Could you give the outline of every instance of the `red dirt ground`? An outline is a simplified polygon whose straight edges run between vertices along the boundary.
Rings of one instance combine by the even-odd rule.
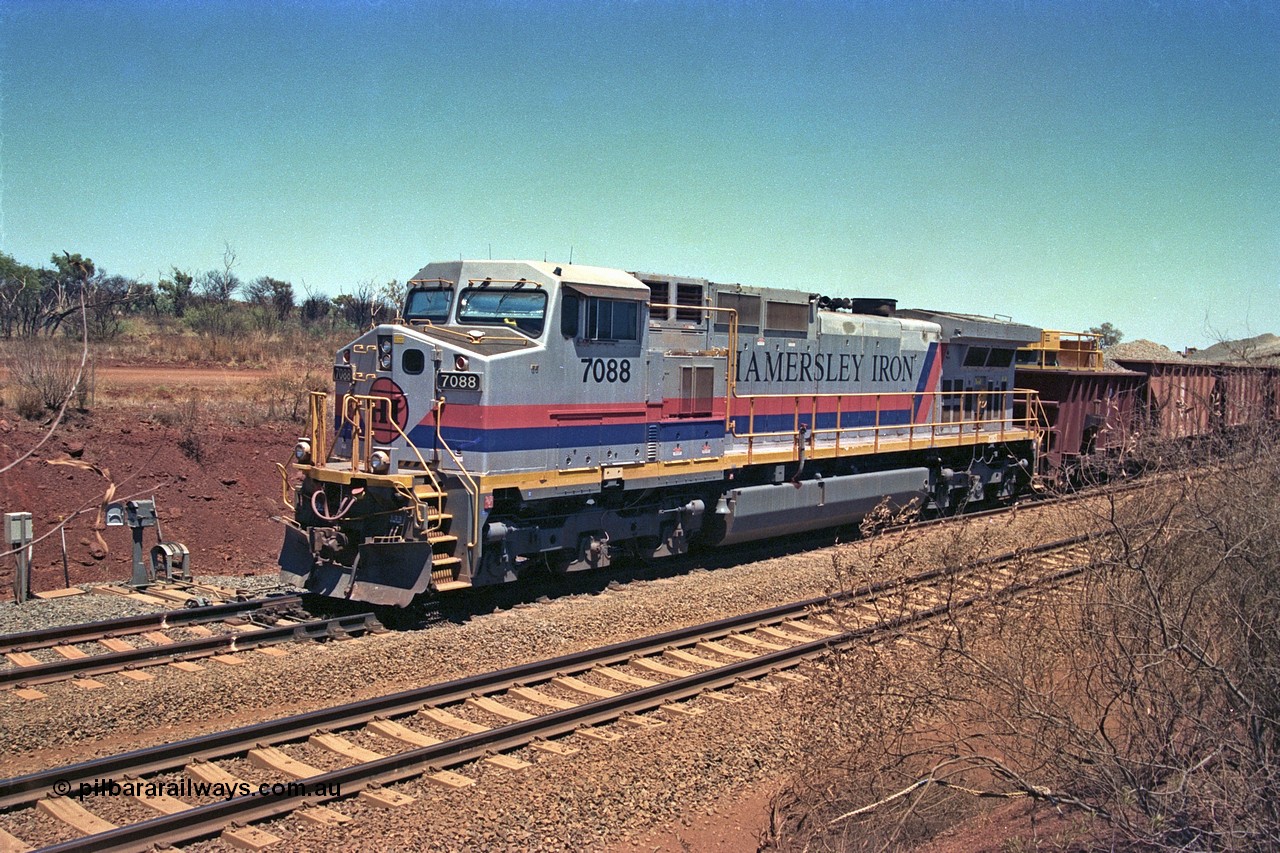
[[[66,565],[71,584],[130,578],[132,538],[129,528],[102,528],[98,510],[108,487],[115,483],[115,499],[155,498],[164,540],[182,542],[190,549],[193,571],[200,574],[273,574],[282,530],[270,517],[283,513],[281,478],[275,463],[287,461],[302,425],[277,422],[251,428],[210,421],[196,427],[205,455],[199,463],[180,450],[181,424],[166,425],[149,406],[146,415],[103,407],[88,413],[72,413],[52,438],[31,456],[0,476],[0,510],[32,512],[36,537],[47,537],[34,543],[32,585],[35,592],[64,586],[62,539],[56,525],[66,517]],[[0,468],[7,465],[38,442],[46,429],[18,417],[9,409],[0,409]],[[168,382],[208,393],[262,376],[256,372],[198,369],[163,371]],[[159,380],[161,372],[132,368],[111,377],[113,383],[145,385]],[[0,559],[0,582],[7,589],[13,570],[12,557]],[[144,557],[157,540],[155,529],[144,531]]]
[[[655,829],[640,839],[613,847],[610,853],[725,853],[757,849],[769,828],[772,798],[783,782],[779,780],[763,780],[734,796],[726,796],[716,803],[711,813],[696,813],[677,823]],[[1053,809],[1017,801],[994,806],[957,825],[943,831],[931,841],[917,848],[917,853],[1001,853],[1010,849],[1045,849],[1058,850],[1088,849],[1090,837],[1070,815],[1057,813]]]

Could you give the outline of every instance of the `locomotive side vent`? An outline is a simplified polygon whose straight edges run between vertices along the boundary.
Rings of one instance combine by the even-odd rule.
[[[658,457],[659,427],[658,423],[651,423],[647,425],[646,436],[646,461],[650,463],[656,462]]]

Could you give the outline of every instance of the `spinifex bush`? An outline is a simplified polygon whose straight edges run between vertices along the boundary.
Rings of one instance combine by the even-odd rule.
[[[259,404],[263,416],[267,421],[286,420],[292,422],[302,422],[307,415],[310,392],[328,390],[330,384],[323,374],[309,370],[300,375],[292,371],[275,371],[257,383],[254,389],[255,402]]]
[[[56,411],[70,399],[71,404],[84,409],[87,398],[87,366],[83,376],[80,370],[80,353],[50,341],[31,340],[23,342],[21,349],[12,349],[8,362],[11,383],[15,388],[15,407],[20,415],[29,419],[39,419],[47,413]]]
[[[197,464],[203,464],[206,460],[207,452],[201,420],[201,405],[198,397],[193,396],[187,399],[178,410],[176,421],[180,433],[177,444],[182,453]]]

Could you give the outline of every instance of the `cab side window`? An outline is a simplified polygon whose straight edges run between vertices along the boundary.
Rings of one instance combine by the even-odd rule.
[[[585,338],[589,340],[598,341],[635,341],[639,339],[638,319],[640,302],[589,297],[587,301]]]

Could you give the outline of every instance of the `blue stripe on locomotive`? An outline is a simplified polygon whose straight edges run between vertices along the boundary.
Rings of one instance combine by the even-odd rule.
[[[593,447],[644,444],[647,438],[645,423],[565,425],[519,428],[478,430],[464,427],[444,427],[441,431],[444,439],[456,452],[485,453],[526,451],[571,446]],[[726,432],[723,419],[661,422],[658,440],[663,444],[679,441],[725,438]],[[793,414],[756,415],[753,422],[756,432],[791,432],[796,420]],[[840,419],[842,428],[873,427],[876,423],[876,412],[843,412]],[[881,410],[879,422],[882,427],[909,426],[911,412],[907,409]],[[419,425],[410,432],[410,439],[420,447],[434,446],[434,428],[429,425]],[[817,414],[815,429],[828,430],[836,428],[836,412]],[[739,418],[739,428],[746,429],[745,418]]]

